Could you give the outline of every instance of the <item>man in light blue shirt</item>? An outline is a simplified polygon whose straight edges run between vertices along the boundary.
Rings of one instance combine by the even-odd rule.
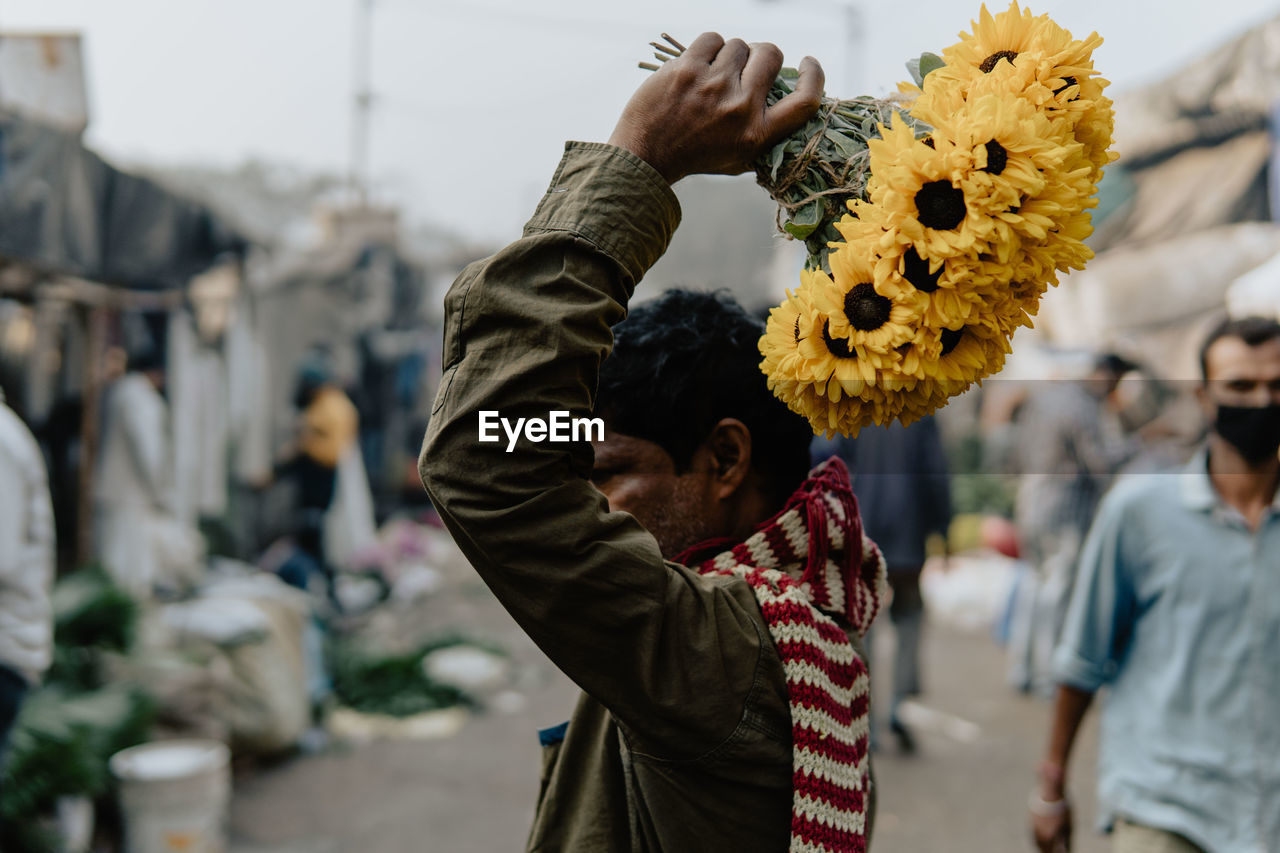
[[[1098,787],[1102,828],[1113,828],[1115,853],[1274,853],[1280,849],[1280,493],[1280,326],[1271,320],[1251,318],[1225,322],[1211,333],[1200,353],[1204,381],[1198,393],[1215,426],[1206,445],[1182,471],[1135,476],[1119,483],[1103,501],[1082,551],[1077,582],[1053,665],[1059,685],[1050,742],[1030,804],[1035,844],[1046,853],[1070,849],[1071,811],[1065,795],[1067,762],[1075,735],[1097,689],[1109,688],[1102,710]]]

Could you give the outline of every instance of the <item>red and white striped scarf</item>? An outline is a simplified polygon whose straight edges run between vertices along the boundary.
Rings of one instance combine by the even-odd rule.
[[[886,593],[885,565],[878,548],[864,535],[846,467],[835,457],[817,467],[777,515],[760,525],[746,541],[717,540],[701,544],[676,558],[704,574],[734,575],[751,585],[783,664],[791,710],[793,743],[793,800],[789,853],[863,853],[867,849],[866,814],[869,789],[869,678],[845,631],[828,614],[840,615],[861,635],[867,632]]]

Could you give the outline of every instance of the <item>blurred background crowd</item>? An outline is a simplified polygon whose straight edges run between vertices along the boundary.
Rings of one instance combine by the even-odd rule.
[[[536,795],[536,727],[562,718],[574,694],[468,571],[423,496],[415,465],[438,379],[443,293],[464,265],[505,243],[540,192],[564,137],[603,139],[638,76],[650,30],[732,30],[820,56],[831,88],[884,93],[902,74],[892,63],[949,40],[978,9],[933,2],[927,24],[854,3],[705,3],[617,21],[572,4],[543,13],[462,3],[435,18],[403,0],[295,4],[252,21],[253,4],[194,4],[183,13],[141,0],[104,6],[63,1],[0,3],[0,387],[5,416],[0,444],[30,490],[0,482],[0,513],[44,519],[0,544],[0,727],[7,743],[0,785],[0,849],[119,850],[124,825],[164,837],[163,813],[229,811],[232,851],[498,849],[520,845]],[[1034,329],[1020,332],[1006,370],[926,421],[813,445],[815,462],[836,453],[848,462],[868,526],[890,563],[893,603],[873,636],[877,769],[883,785],[877,847],[898,850],[1025,850],[1025,792],[1048,730],[1052,651],[1062,627],[1080,549],[1101,499],[1116,478],[1185,464],[1211,427],[1196,398],[1201,340],[1225,315],[1280,317],[1280,179],[1276,161],[1280,20],[1266,4],[1238,2],[1173,25],[1108,3],[1043,8],[1075,31],[1101,30],[1113,52],[1096,60],[1116,85],[1118,162],[1108,170],[1094,215],[1096,259],[1045,298]],[[642,289],[724,287],[762,314],[796,279],[802,248],[772,237],[772,205],[749,179],[690,179],[678,185],[685,225]],[[111,761],[123,749],[177,739],[195,747]],[[195,788],[161,808],[157,786],[180,775]],[[805,42],[802,15],[838,22]],[[309,53],[296,35],[321,16]],[[1083,827],[1076,849],[1101,849]]]

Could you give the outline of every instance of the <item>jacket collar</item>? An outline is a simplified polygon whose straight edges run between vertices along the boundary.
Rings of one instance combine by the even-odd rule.
[[[1194,511],[1207,512],[1226,508],[1225,503],[1215,489],[1209,474],[1208,464],[1209,456],[1207,444],[1202,446],[1182,470],[1179,477],[1180,496],[1184,506]],[[1277,489],[1270,506],[1274,512],[1280,513],[1280,489]]]

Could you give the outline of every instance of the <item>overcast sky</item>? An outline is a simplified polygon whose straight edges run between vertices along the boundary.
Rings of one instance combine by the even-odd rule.
[[[635,64],[649,55],[646,43],[665,30],[687,42],[703,30],[780,44],[792,65],[808,52],[823,62],[832,95],[883,94],[905,76],[903,61],[925,50],[941,50],[975,15],[979,4],[962,0],[863,0],[850,5],[824,0],[643,0],[628,4],[585,0],[454,0],[374,0],[372,170],[376,199],[403,204],[412,219],[433,221],[478,239],[499,243],[513,237],[546,185],[565,139],[606,140],[619,111],[644,74]],[[89,142],[116,162],[211,163],[231,166],[251,156],[317,171],[345,172],[349,152],[355,0],[0,0],[0,31],[75,30],[84,34],[91,109]],[[1134,0],[1046,0],[1030,8],[1048,12],[1079,37],[1095,29],[1107,39],[1094,63],[1120,90],[1159,77],[1280,11],[1277,0],[1171,0],[1160,5]]]

